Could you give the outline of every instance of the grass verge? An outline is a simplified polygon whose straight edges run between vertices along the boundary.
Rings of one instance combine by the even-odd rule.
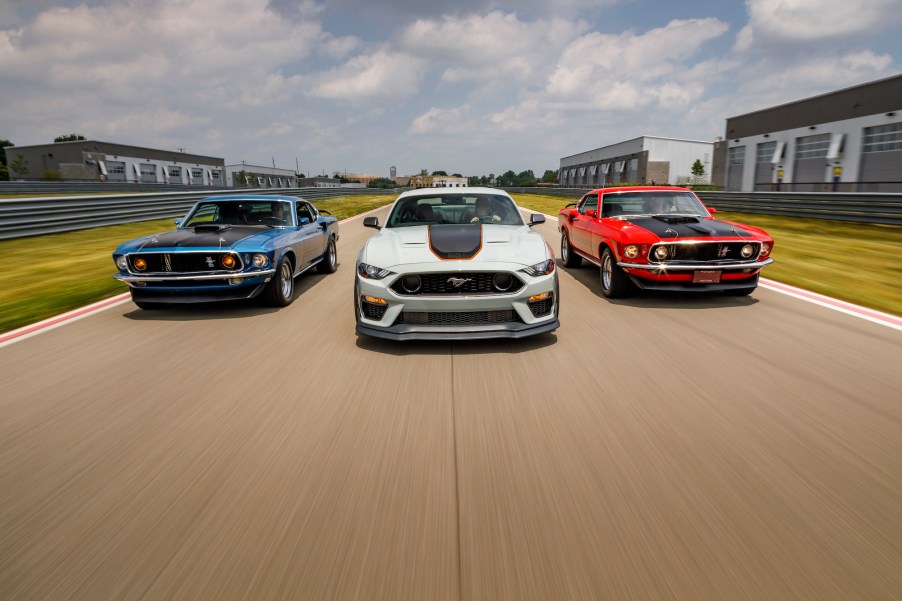
[[[774,263],[763,270],[765,277],[843,300],[897,315],[902,315],[902,265],[897,258],[902,245],[902,227],[750,214],[717,212],[718,218],[747,224],[765,229],[775,240]],[[554,196],[519,194],[514,197],[520,206],[556,216],[561,208],[573,200]]]
[[[126,285],[112,278],[115,271],[111,256],[114,249],[123,241],[174,228],[172,219],[109,226],[43,236],[0,241],[0,255],[3,259],[0,269],[0,334],[126,291]],[[390,195],[350,196],[313,201],[316,207],[329,211],[340,220],[380,207],[393,201],[396,196]]]

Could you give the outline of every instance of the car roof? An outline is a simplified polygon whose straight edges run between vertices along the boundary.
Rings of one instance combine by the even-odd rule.
[[[203,198],[198,202],[215,201],[244,201],[251,200],[253,201],[262,200],[293,201],[302,201],[302,198],[294,196],[264,195],[236,195],[221,196],[215,196]]]
[[[600,188],[591,190],[591,193],[604,193],[627,192],[667,191],[672,191],[693,192],[690,189],[676,186],[613,186],[615,187]]]
[[[506,192],[497,188],[479,187],[437,187],[435,188],[421,188],[413,190],[409,190],[399,195],[398,199],[407,198],[413,196],[427,196],[441,194],[490,194],[506,196],[510,198],[510,195]]]

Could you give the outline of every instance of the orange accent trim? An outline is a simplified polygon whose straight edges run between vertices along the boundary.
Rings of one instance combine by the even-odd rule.
[[[466,260],[470,260],[481,252],[483,245],[483,225],[480,223],[480,242],[479,246],[473,254],[468,257],[460,258],[443,258],[434,251],[431,242],[431,226],[427,226],[427,241],[430,251],[440,260],[445,261]]]

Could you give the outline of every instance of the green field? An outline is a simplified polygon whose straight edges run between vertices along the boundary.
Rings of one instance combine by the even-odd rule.
[[[773,258],[775,262],[762,271],[765,277],[816,292],[897,315],[902,315],[902,264],[899,260],[899,254],[902,249],[902,227],[761,215],[718,212],[716,217],[763,228],[775,239]],[[562,207],[575,199],[543,195],[520,194],[514,196],[520,206],[555,216]]]
[[[4,257],[0,269],[0,332],[6,332],[126,291],[128,287],[111,276],[116,272],[111,256],[114,249],[121,243],[133,238],[168,230],[174,227],[172,218],[161,220],[102,227],[71,232],[12,240],[0,241],[0,256]],[[396,196],[390,194],[340,197],[313,202],[318,208],[328,210],[340,220],[391,203]]]

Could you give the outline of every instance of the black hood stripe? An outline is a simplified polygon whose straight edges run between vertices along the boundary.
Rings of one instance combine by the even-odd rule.
[[[482,224],[464,224],[462,225],[428,225],[428,235],[430,248],[434,254],[443,260],[454,260],[469,259],[479,253],[482,247]]]
[[[141,246],[140,250],[150,250],[160,248],[177,248],[220,247],[225,249],[246,238],[262,233],[261,227],[234,226],[220,231],[201,231],[197,232],[192,228],[180,229],[156,235],[151,238]]]
[[[751,237],[750,233],[726,223],[712,219],[686,218],[671,218],[663,217],[640,217],[624,220],[650,231],[662,239],[693,237],[726,236]]]

